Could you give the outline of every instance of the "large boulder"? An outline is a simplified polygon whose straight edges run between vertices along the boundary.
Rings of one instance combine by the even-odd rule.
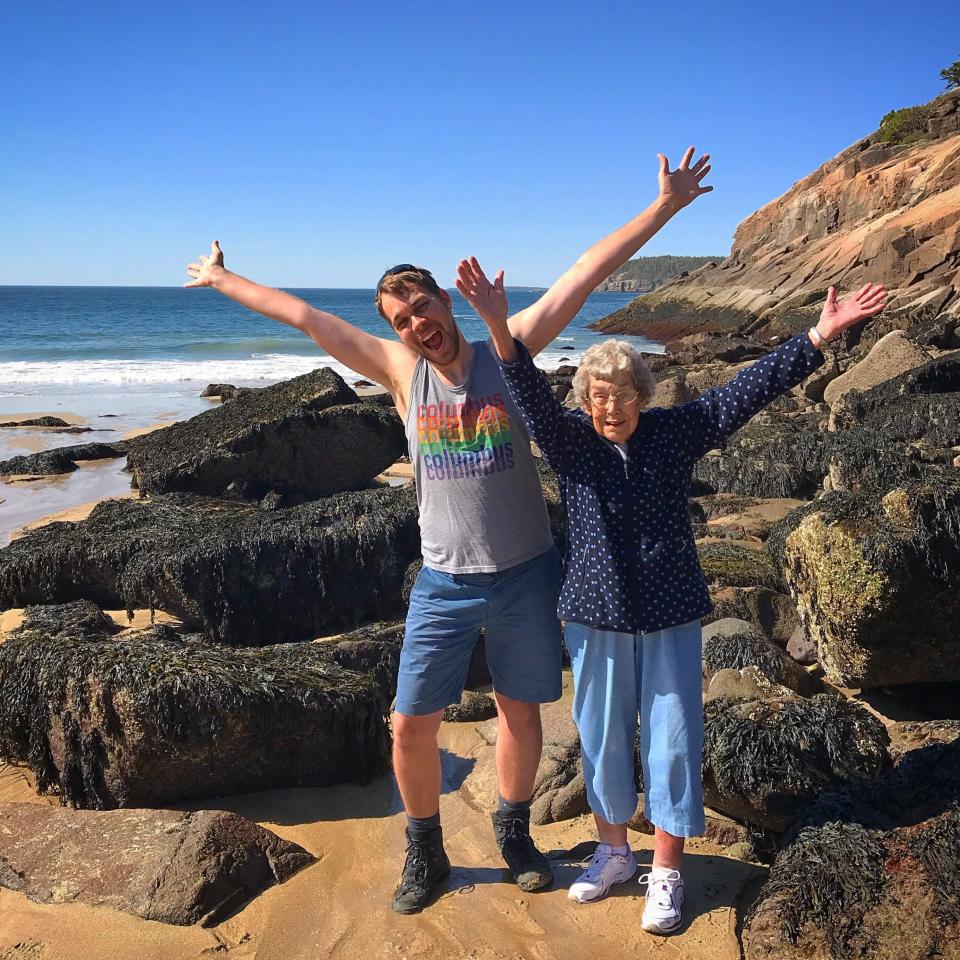
[[[821,427],[826,420],[818,414],[801,415],[788,417],[766,412],[756,417],[735,433],[723,450],[712,452],[699,460],[694,469],[694,477],[703,493],[730,493],[748,497],[809,499],[817,493],[827,469],[827,464]]]
[[[895,330],[882,337],[875,343],[866,356],[828,384],[824,390],[823,399],[832,406],[838,398],[852,389],[863,391],[899,376],[907,371],[925,364],[931,359],[927,352],[908,338],[903,331]]]
[[[57,522],[35,529],[0,551],[0,608],[89,599],[108,609],[157,607],[180,618],[188,629],[203,631],[210,639],[239,647],[306,639],[402,612],[401,590],[407,565],[420,554],[415,495],[411,488],[381,488],[376,490],[346,493],[285,509],[265,511],[254,506],[186,494],[170,494],[147,501],[119,500],[100,503],[85,521]]]
[[[752,624],[735,618],[726,618],[711,623],[703,628],[702,636],[703,646],[702,660],[704,679],[708,682],[721,670],[740,670],[752,666],[771,682],[781,685],[802,696],[811,696],[822,689],[822,685],[778,647],[754,630]]]
[[[830,419],[830,430],[870,430],[887,441],[910,442],[922,439],[932,446],[949,447],[960,444],[960,355],[954,353],[920,366],[863,392],[858,391],[845,394],[841,402],[835,403]]]
[[[809,636],[817,643],[819,660],[829,681],[849,687],[868,687],[960,679],[960,513],[960,481],[943,479],[937,482],[912,482],[882,495],[871,493],[833,493],[787,516],[773,532],[766,545],[782,569]]]
[[[0,885],[24,894],[32,901],[45,904],[79,903],[116,909],[147,919],[171,924],[218,923],[268,887],[283,881],[316,860],[310,853],[238,815],[218,810],[183,812],[170,810],[76,811],[29,803],[0,804]]]
[[[315,498],[362,487],[405,452],[406,444],[402,425],[393,412],[377,404],[362,403],[341,378],[327,367],[263,389],[241,392],[229,402],[157,432],[129,440],[127,465],[142,496],[179,491],[218,496],[235,491],[245,499],[259,499],[270,491],[294,498]]]
[[[960,954],[960,741],[934,743],[909,751],[881,776],[823,796],[812,805],[790,833],[744,923],[744,956],[750,960],[831,960],[856,957],[871,960],[936,957],[955,960]]]
[[[704,798],[707,805],[740,821],[777,832],[786,831],[809,804],[825,790],[879,775],[890,763],[888,748],[889,738],[882,723],[858,705],[829,694],[819,694],[809,699],[713,700],[705,704],[705,735],[703,755]]]
[[[97,809],[167,805],[187,800],[282,786],[324,785],[365,778],[383,770],[388,762],[390,738],[386,720],[389,699],[375,676],[340,667],[326,644],[304,643],[239,650],[208,645],[203,639],[160,626],[121,633],[98,622],[98,612],[88,604],[72,604],[35,615],[30,610],[21,627],[8,633],[0,651],[0,758],[29,765],[42,792],[56,792],[64,803]]]

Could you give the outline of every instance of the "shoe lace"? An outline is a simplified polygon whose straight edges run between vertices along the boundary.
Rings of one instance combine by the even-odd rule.
[[[674,899],[674,890],[680,879],[680,872],[672,869],[669,873],[655,877],[651,871],[640,877],[638,882],[642,884],[646,883],[648,888],[648,895],[654,902],[656,906],[673,910],[676,906]]]
[[[423,886],[428,868],[425,842],[410,838],[406,849],[407,855],[401,877],[400,890],[406,890]]]
[[[527,821],[522,818],[504,818],[501,822],[503,831],[501,843],[504,849],[518,854],[536,850],[535,845],[530,835]]]
[[[613,855],[613,851],[608,847],[604,848],[604,845],[600,845],[592,855],[581,862],[581,866],[585,868],[584,879],[590,882],[595,882],[599,880],[607,864]]]

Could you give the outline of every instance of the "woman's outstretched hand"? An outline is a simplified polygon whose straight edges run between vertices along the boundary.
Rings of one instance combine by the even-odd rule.
[[[815,329],[826,340],[833,339],[849,329],[868,320],[883,311],[886,305],[887,292],[884,285],[867,283],[856,293],[838,303],[836,287],[829,287],[827,299]]]
[[[489,330],[499,357],[505,362],[515,362],[518,358],[516,346],[507,324],[508,302],[504,287],[504,270],[499,270],[491,284],[475,257],[459,261],[456,284],[458,290],[474,310],[485,322]]]

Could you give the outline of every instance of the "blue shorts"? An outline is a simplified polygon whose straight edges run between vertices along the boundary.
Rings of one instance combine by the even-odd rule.
[[[411,593],[398,676],[396,712],[410,716],[428,715],[460,701],[473,650],[484,628],[486,655],[495,691],[521,702],[540,703],[555,701],[561,697],[562,634],[555,610],[562,576],[559,552],[553,547],[546,553],[505,570],[492,573],[450,574],[423,566]]]
[[[573,623],[566,625],[565,642],[570,654],[575,688],[573,715],[580,734],[584,777],[590,808],[609,823],[623,824],[633,817],[638,801],[635,774],[635,740],[639,723],[645,816],[651,823],[674,836],[685,837],[703,834],[705,826],[702,791],[701,762],[704,727],[702,704],[701,622],[693,622],[644,634],[615,633]]]

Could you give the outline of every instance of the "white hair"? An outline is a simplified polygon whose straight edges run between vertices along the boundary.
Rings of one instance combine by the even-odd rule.
[[[627,341],[611,339],[589,347],[583,356],[572,383],[575,398],[581,407],[589,408],[589,390],[591,378],[611,381],[619,374],[629,374],[644,405],[652,398],[655,390],[655,381],[652,373],[642,354],[630,345]]]

